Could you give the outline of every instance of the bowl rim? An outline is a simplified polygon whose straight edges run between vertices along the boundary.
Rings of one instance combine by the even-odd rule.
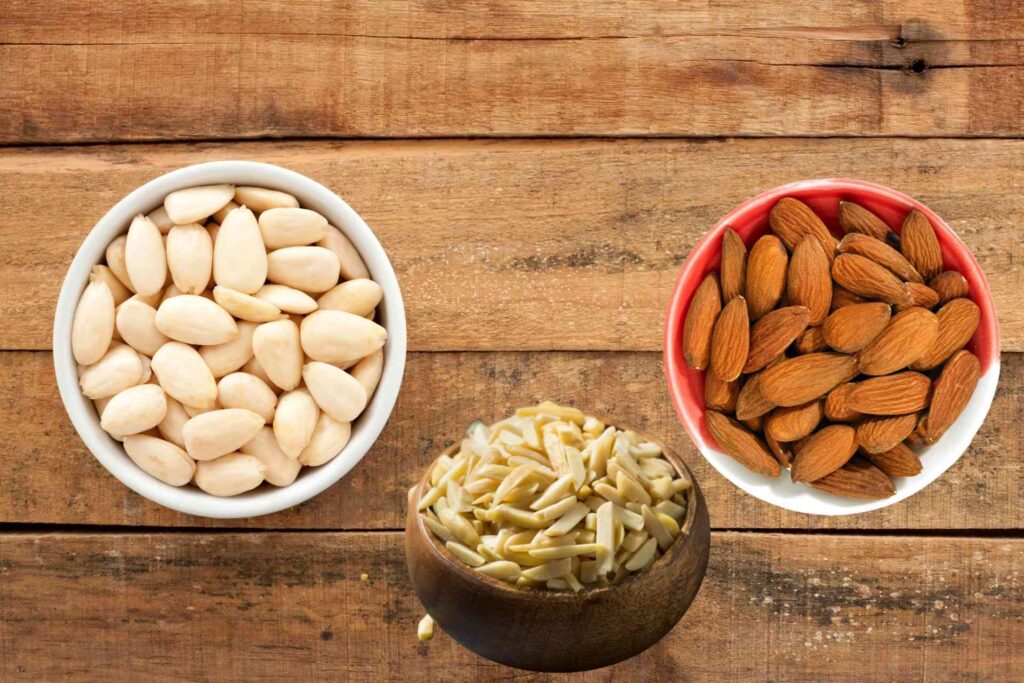
[[[407,332],[404,305],[398,279],[380,241],[359,214],[331,189],[296,171],[269,163],[239,160],[221,160],[188,165],[154,177],[120,199],[93,226],[80,244],[63,280],[54,315],[53,340],[54,369],[62,403],[74,427],[87,448],[111,474],[131,490],[156,503],[179,512],[211,518],[235,519],[271,514],[309,500],[339,481],[361,460],[376,441],[392,413],[400,389],[406,361]],[[383,289],[381,324],[387,329],[382,375],[366,409],[352,429],[352,436],[339,454],[323,465],[304,469],[296,481],[282,488],[266,485],[234,497],[216,497],[193,486],[173,487],[147,474],[130,460],[122,447],[101,429],[92,403],[80,393],[76,365],[70,349],[71,324],[77,304],[93,266],[101,262],[102,254],[112,239],[125,232],[133,215],[147,213],[157,208],[168,193],[182,188],[221,183],[259,186],[288,192],[298,197],[303,207],[316,209],[349,238],[369,269],[372,277]]]
[[[918,200],[891,188],[866,181],[839,177],[802,180],[775,187],[743,201],[724,215],[695,244],[679,272],[668,304],[663,337],[663,353],[666,381],[680,422],[704,458],[723,476],[745,492],[763,501],[794,512],[832,516],[857,514],[887,507],[912,496],[936,480],[964,454],[985,419],[995,394],[1000,370],[1000,343],[998,318],[991,292],[984,274],[969,248],[940,216]],[[917,210],[926,216],[939,235],[944,251],[948,248],[973,275],[971,299],[981,308],[981,321],[975,338],[982,341],[982,375],[969,404],[956,423],[958,430],[950,429],[939,441],[928,448],[944,455],[943,462],[932,471],[909,478],[897,478],[897,494],[881,500],[858,500],[833,495],[808,487],[802,496],[783,495],[772,487],[791,486],[787,468],[777,479],[752,480],[751,473],[719,450],[703,425],[704,404],[696,405],[687,396],[684,375],[689,369],[682,360],[682,328],[690,298],[684,293],[688,277],[706,261],[717,259],[720,252],[719,237],[739,218],[762,210],[784,196],[817,193],[863,193],[900,206],[907,211]]]

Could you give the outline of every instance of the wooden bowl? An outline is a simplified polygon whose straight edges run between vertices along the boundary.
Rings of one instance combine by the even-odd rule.
[[[408,507],[405,538],[407,565],[415,592],[430,615],[443,630],[472,651],[491,660],[520,669],[550,672],[582,671],[607,666],[636,655],[659,641],[682,617],[696,595],[706,571],[710,544],[708,511],[701,490],[684,462],[660,441],[642,433],[643,437],[661,446],[666,458],[694,484],[687,494],[687,513],[676,542],[652,565],[615,585],[574,592],[531,588],[524,589],[481,574],[454,558],[424,524],[417,508],[421,496],[429,487],[430,468],[411,494]],[[461,444],[456,443],[444,452],[453,456]]]

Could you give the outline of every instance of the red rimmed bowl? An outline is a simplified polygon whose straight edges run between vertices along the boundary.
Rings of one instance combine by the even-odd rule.
[[[669,390],[681,422],[704,457],[725,477],[748,493],[764,501],[797,512],[827,515],[853,514],[889,506],[916,493],[938,478],[966,451],[990,409],[998,381],[1000,347],[998,321],[991,293],[983,272],[967,246],[937,214],[911,197],[877,184],[847,179],[816,179],[784,185],[747,200],[726,215],[697,243],[683,266],[670,301],[665,327],[664,356]],[[866,501],[839,497],[791,481],[787,469],[775,480],[753,473],[722,452],[704,424],[704,372],[691,370],[683,359],[682,330],[689,303],[699,283],[710,272],[719,270],[721,238],[728,227],[736,231],[749,248],[757,238],[768,232],[768,214],[777,201],[785,196],[798,198],[814,210],[837,237],[843,235],[838,225],[838,206],[840,199],[854,202],[877,214],[898,234],[904,217],[914,208],[926,216],[934,228],[940,244],[945,269],[958,271],[967,279],[970,289],[969,297],[980,307],[980,324],[968,347],[981,361],[981,377],[966,410],[938,442],[919,450],[924,470],[914,477],[895,478],[896,494],[884,500]]]

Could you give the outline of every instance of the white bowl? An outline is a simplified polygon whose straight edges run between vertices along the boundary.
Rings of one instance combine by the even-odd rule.
[[[367,224],[345,201],[324,186],[296,172],[270,164],[242,161],[219,161],[188,166],[153,179],[126,196],[107,212],[89,233],[70,266],[60,292],[54,322],[53,355],[59,392],[70,419],[86,446],[111,474],[137,493],[161,505],[184,513],[215,518],[240,518],[273,513],[308,500],[337,482],[361,460],[383,429],[393,409],[403,377],[406,353],[406,320],[398,279],[382,246]],[[379,320],[388,332],[382,377],[364,413],[353,423],[351,438],[339,455],[320,467],[305,467],[293,484],[280,488],[266,484],[251,492],[229,498],[214,497],[193,486],[173,487],[145,473],[128,458],[121,445],[102,430],[93,404],[81,393],[70,341],[74,313],[93,266],[103,260],[108,243],[126,231],[133,216],[155,210],[170,192],[188,187],[219,183],[259,186],[287,192],[297,197],[301,205],[321,213],[355,245],[373,278],[383,289],[383,300],[378,309]]]

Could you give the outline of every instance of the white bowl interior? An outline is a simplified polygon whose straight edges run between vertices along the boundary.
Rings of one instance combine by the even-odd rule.
[[[312,498],[342,478],[361,460],[380,434],[394,408],[404,371],[406,352],[406,325],[404,307],[398,281],[383,247],[361,217],[340,197],[324,186],[296,172],[265,163],[241,161],[222,161],[193,165],[162,175],[130,193],[102,217],[86,238],[72,262],[60,292],[55,314],[53,348],[56,376],[61,398],[77,432],[97,459],[120,481],[142,496],[180,512],[214,518],[241,518],[276,512]],[[383,300],[378,309],[379,322],[388,330],[382,378],[364,413],[353,423],[350,441],[337,457],[319,467],[304,467],[295,483],[281,489],[266,484],[253,491],[230,498],[214,497],[192,486],[174,487],[155,479],[136,466],[126,455],[122,446],[102,430],[92,402],[81,394],[70,344],[71,328],[76,305],[88,281],[91,267],[103,260],[107,244],[126,230],[135,214],[152,212],[171,191],[194,186],[221,183],[262,186],[296,195],[302,206],[319,212],[346,235],[360,253],[373,279],[384,288]]]

